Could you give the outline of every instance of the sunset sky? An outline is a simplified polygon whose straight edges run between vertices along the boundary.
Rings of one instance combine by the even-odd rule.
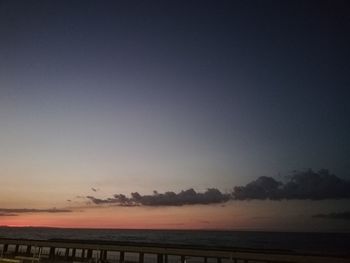
[[[349,7],[344,1],[53,1],[0,1],[0,225],[121,228],[244,229],[306,231],[350,231],[350,108],[349,104],[350,66],[350,32]]]

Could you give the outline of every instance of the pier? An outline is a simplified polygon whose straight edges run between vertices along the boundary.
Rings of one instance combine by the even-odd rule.
[[[341,257],[332,256],[301,254],[284,250],[265,250],[219,247],[208,247],[180,245],[141,243],[83,240],[63,240],[59,239],[45,240],[17,239],[0,238],[0,263],[45,262],[63,262],[130,263],[234,263],[274,262],[287,263],[350,263],[350,258],[345,256]]]

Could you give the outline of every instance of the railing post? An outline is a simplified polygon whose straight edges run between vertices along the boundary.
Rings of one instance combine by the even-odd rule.
[[[119,262],[122,263],[123,263],[125,259],[125,255],[124,251],[120,251]]]
[[[231,253],[230,257],[230,261],[234,263],[237,263],[238,262],[236,258],[233,258],[233,256]]]
[[[88,249],[87,256],[88,259],[91,259],[92,257],[93,252],[92,249]]]
[[[76,255],[76,248],[73,248],[72,251],[72,258],[74,259]]]
[[[157,263],[163,263],[163,254],[157,254]]]
[[[26,255],[30,255],[31,253],[31,246],[29,245],[27,245],[26,250]]]
[[[4,244],[3,247],[3,254],[5,254],[7,252],[8,248],[8,244]]]
[[[140,252],[139,255],[139,263],[144,263],[144,253]]]
[[[16,256],[18,254],[19,250],[19,246],[17,243],[15,247],[15,252],[14,252]]]
[[[185,256],[181,256],[181,263],[186,263],[186,259]]]
[[[50,259],[54,259],[55,255],[55,248],[54,247],[50,247],[49,256]]]
[[[106,262],[107,258],[107,252],[109,251],[105,250],[102,250],[102,258],[103,262]]]

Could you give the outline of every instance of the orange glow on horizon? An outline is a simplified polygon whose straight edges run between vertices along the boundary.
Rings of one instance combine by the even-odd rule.
[[[22,226],[45,227],[83,228],[109,228],[132,229],[229,229],[237,227],[242,223],[237,215],[235,220],[232,214],[232,210],[219,206],[208,206],[210,207],[198,206],[192,207],[186,206],[181,207],[161,208],[147,208],[139,207],[135,208],[113,207],[109,207],[88,209],[81,211],[66,213],[27,213],[16,216],[6,217],[2,217],[2,225],[24,227]]]

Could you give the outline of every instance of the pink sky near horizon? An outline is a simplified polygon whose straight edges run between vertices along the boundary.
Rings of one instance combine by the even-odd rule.
[[[100,207],[95,206],[76,209],[68,213],[24,213],[17,216],[0,217],[0,225],[17,226],[31,226],[54,227],[77,228],[108,228],[131,229],[195,229],[238,230],[293,231],[336,231],[342,228],[344,225],[328,225],[326,221],[312,219],[311,215],[317,212],[324,206],[323,202],[306,202],[300,201],[290,202],[287,207],[285,201],[270,202],[262,201],[252,201],[234,202],[230,201],[224,205],[199,205],[175,207]]]

